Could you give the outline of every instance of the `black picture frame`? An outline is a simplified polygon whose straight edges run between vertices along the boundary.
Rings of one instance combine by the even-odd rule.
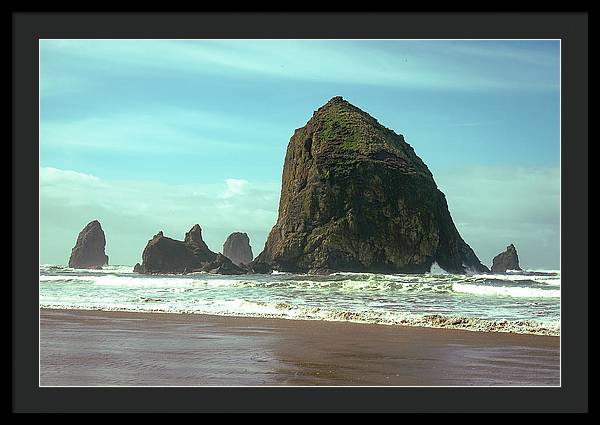
[[[12,408],[14,412],[403,412],[585,412],[588,408],[588,13],[578,13],[217,13],[22,13],[12,14],[12,302]],[[452,38],[542,38],[561,39],[561,318],[561,388],[271,388],[39,388],[38,383],[39,372],[38,215],[38,145],[38,40],[42,38],[433,38],[437,39]]]

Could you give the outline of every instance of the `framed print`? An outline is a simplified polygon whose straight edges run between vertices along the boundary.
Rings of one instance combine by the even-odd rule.
[[[580,14],[270,13],[126,14],[13,14],[13,136],[14,310],[13,409],[20,411],[397,411],[436,412],[473,411],[587,411],[587,14]],[[80,401],[67,405],[60,394],[75,394]]]

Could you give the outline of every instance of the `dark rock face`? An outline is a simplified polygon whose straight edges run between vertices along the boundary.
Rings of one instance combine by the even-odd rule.
[[[271,264],[265,262],[257,259],[256,259],[251,262],[251,263],[247,265],[247,268],[249,273],[261,274],[268,274],[272,273],[273,269],[271,265]]]
[[[448,272],[463,273],[468,270],[480,272],[488,270],[460,236],[451,218],[444,194],[438,189],[430,171],[402,136],[381,125],[371,116],[339,97],[335,97],[316,111],[305,126],[296,130],[288,145],[284,165],[278,219],[270,233],[264,249],[254,262],[267,264],[276,270],[314,273],[334,271],[417,273],[429,272],[433,261]]]
[[[231,260],[235,265],[247,265],[254,259],[248,235],[245,233],[235,232],[230,234],[223,245],[223,254]]]
[[[68,266],[72,268],[99,269],[108,264],[108,257],[105,253],[105,248],[106,242],[104,233],[100,223],[96,219],[86,225],[79,234],[74,248],[73,248],[69,259]]]
[[[499,254],[493,258],[493,263],[491,269],[492,273],[506,273],[507,270],[521,270],[517,253],[515,246],[512,244],[507,247],[505,251]]]
[[[246,269],[239,266],[235,264],[227,257],[219,253],[214,261],[208,263],[203,266],[203,271],[220,274],[229,275],[237,275],[246,273]]]
[[[183,241],[175,240],[164,236],[162,230],[149,240],[142,254],[142,264],[136,264],[133,271],[145,274],[164,273],[186,273],[200,271],[208,271],[225,274],[243,274],[244,270],[236,266],[227,258],[211,251],[203,240],[201,227],[197,223],[187,232]]]

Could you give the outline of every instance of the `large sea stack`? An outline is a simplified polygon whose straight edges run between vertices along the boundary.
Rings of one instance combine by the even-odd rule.
[[[134,268],[135,272],[146,274],[168,273],[185,273],[203,271],[225,274],[241,274],[246,272],[235,265],[226,257],[211,251],[203,240],[201,227],[196,223],[185,235],[184,241],[175,240],[167,237],[161,231],[149,240],[142,254],[142,264],[136,264]]]
[[[271,231],[263,251],[254,263],[265,264],[282,271],[321,273],[336,271],[399,273],[428,273],[434,261],[447,272],[489,271],[459,234],[450,215],[444,194],[438,189],[431,172],[402,136],[378,123],[376,119],[340,97],[334,97],[315,112],[306,125],[296,130],[288,145],[284,165],[278,219]]]
[[[246,265],[253,261],[253,254],[248,235],[245,233],[235,232],[230,234],[223,245],[223,254],[231,260],[235,265]]]
[[[492,273],[505,273],[509,270],[521,270],[517,253],[515,246],[512,244],[510,244],[505,251],[499,254],[493,258],[493,263],[491,269]]]
[[[70,268],[93,269],[99,269],[108,264],[108,257],[105,253],[105,249],[106,241],[104,232],[99,221],[93,220],[85,226],[79,234],[75,245],[72,249],[68,264]]]

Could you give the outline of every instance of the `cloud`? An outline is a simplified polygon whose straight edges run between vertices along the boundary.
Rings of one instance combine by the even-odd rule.
[[[478,122],[462,122],[450,124],[450,126],[455,127],[481,127],[495,125],[499,123],[496,121],[480,121]]]
[[[504,42],[484,41],[479,40],[468,43],[455,43],[449,44],[447,51],[451,54],[461,55],[465,57],[472,57],[476,59],[488,58],[496,60],[536,65],[542,67],[557,67],[559,58],[555,53],[558,52],[558,41],[554,40],[539,41],[535,42],[539,47],[544,47],[544,49],[532,49],[530,42],[516,40],[508,44]],[[548,47],[555,48],[554,52],[548,52]]]
[[[279,190],[279,185],[272,182],[253,182],[241,179],[230,179],[218,184],[199,184],[173,185],[148,181],[124,181],[106,180],[80,172],[44,167],[40,169],[40,257],[42,263],[65,264],[79,232],[87,222],[97,218],[102,223],[107,239],[107,252],[113,264],[133,264],[141,260],[141,253],[148,239],[162,229],[167,236],[179,239],[196,223],[201,224],[205,241],[214,252],[220,251],[225,238],[233,231],[243,231],[249,234],[256,255],[262,250],[267,235],[276,219]],[[221,197],[228,192],[231,196]],[[224,207],[228,213],[223,214]]]
[[[233,231],[247,232],[250,236],[254,254],[260,253],[270,230],[276,221],[280,187],[277,182],[256,182],[251,179],[231,178],[216,184],[194,184],[178,185],[144,181],[124,181],[106,180],[81,172],[45,167],[40,169],[40,254],[42,263],[65,264],[78,233],[85,224],[93,219],[100,219],[107,235],[107,252],[113,263],[130,264],[140,261],[141,253],[148,239],[161,229],[170,237],[181,239],[186,231],[195,223],[202,225],[204,238],[213,251],[220,251],[225,238]],[[559,268],[560,247],[560,173],[558,168],[467,167],[459,169],[434,170],[436,181],[446,196],[450,212],[462,236],[472,247],[483,263],[490,265],[492,258],[512,242],[517,246],[523,268]]]
[[[227,189],[226,191],[219,195],[219,197],[225,199],[230,198],[233,196],[242,194],[244,192],[244,188],[248,185],[248,181],[241,179],[226,179]]]
[[[560,168],[488,167],[467,167],[459,169],[444,170],[434,173],[437,184],[445,194],[452,217],[463,238],[470,244],[482,262],[490,266],[492,258],[511,243],[515,244],[523,267],[559,269],[560,254]]]
[[[434,41],[378,41],[284,40],[42,40],[42,70],[51,66],[57,57],[76,59],[78,64],[85,63],[97,70],[137,75],[155,72],[173,72],[177,75],[184,73],[196,75],[242,76],[246,78],[275,78],[325,83],[360,84],[370,86],[463,90],[558,90],[558,73],[546,73],[549,64],[557,68],[557,54],[521,45],[515,46],[490,42],[475,43]],[[57,93],[55,85],[49,84],[52,93]],[[53,76],[51,68],[47,77]],[[487,67],[481,64],[486,60]],[[42,95],[50,94],[43,90]]]
[[[45,167],[40,169],[40,182],[47,186],[57,185],[62,183],[77,182],[85,182],[89,184],[101,182],[99,178],[91,175],[70,170],[63,170],[51,167]]]
[[[251,120],[238,116],[230,116],[203,111],[161,106],[156,108],[149,107],[144,110],[125,114],[107,114],[66,121],[56,120],[42,120],[40,128],[40,142],[44,148],[54,148],[119,152],[160,154],[169,153],[188,154],[201,151],[205,153],[211,151],[236,150],[267,151],[269,147],[242,142],[249,137],[259,137],[265,134],[287,134],[288,130],[269,123],[265,121]]]

